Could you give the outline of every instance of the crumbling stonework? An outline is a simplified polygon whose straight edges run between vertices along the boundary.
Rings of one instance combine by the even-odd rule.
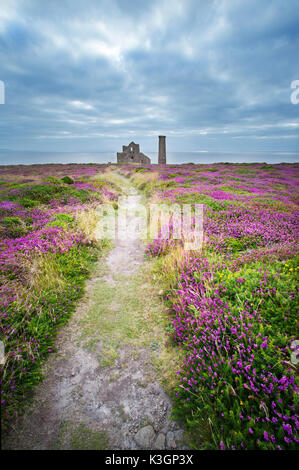
[[[150,158],[140,152],[140,149],[139,144],[135,144],[133,141],[127,146],[123,146],[123,151],[121,152],[117,152],[117,163],[129,163],[146,164],[150,164],[151,162]]]

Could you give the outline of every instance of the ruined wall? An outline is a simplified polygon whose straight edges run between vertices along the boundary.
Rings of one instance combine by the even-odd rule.
[[[140,153],[140,148],[139,144],[134,144],[136,143],[132,142],[127,146],[123,146],[123,153],[131,152],[136,153]]]
[[[151,162],[150,158],[140,152],[140,148],[139,144],[134,144],[136,143],[132,142],[127,146],[123,146],[123,152],[118,152],[117,155],[117,162],[120,163],[146,164],[150,164]]]
[[[151,161],[148,157],[141,153],[136,154],[129,152],[131,153],[118,152],[117,155],[117,162],[120,163],[136,163],[149,164],[152,162]]]

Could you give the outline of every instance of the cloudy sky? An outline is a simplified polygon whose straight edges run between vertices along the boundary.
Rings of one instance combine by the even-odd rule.
[[[299,79],[299,0],[57,0],[0,0],[0,78],[5,84],[5,104],[0,106],[0,148],[21,150],[70,151],[116,151],[130,140],[140,142],[143,151],[156,151],[158,134],[167,135],[168,150],[213,150],[242,151],[268,150],[299,151],[299,106],[291,103],[291,82]]]

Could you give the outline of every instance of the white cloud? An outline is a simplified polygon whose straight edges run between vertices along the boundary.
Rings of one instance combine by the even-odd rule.
[[[69,104],[75,108],[83,110],[90,110],[95,108],[91,105],[78,100],[72,100],[74,101],[69,101]]]
[[[46,17],[40,18],[38,22],[29,26],[44,38],[37,46],[37,51],[41,55],[44,50],[56,52],[67,52],[74,60],[79,60],[85,57],[103,57],[118,69],[125,70],[125,55],[132,50],[150,50],[153,46],[157,33],[166,31],[173,21],[182,19],[187,10],[185,4],[179,0],[161,0],[148,5],[137,20],[135,15],[124,14],[112,3],[113,14],[104,7],[94,18],[88,13],[83,12],[79,20],[76,15],[68,18],[63,18],[55,23]],[[26,21],[29,25],[29,17]]]
[[[18,14],[18,7],[21,1],[17,0],[11,0],[7,1],[5,0],[1,0],[0,3],[0,33],[3,33],[9,23],[16,20],[21,21],[22,21],[22,19]]]

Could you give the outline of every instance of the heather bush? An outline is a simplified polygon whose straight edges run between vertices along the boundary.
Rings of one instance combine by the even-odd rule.
[[[38,206],[39,202],[35,200],[30,199],[27,197],[22,197],[20,201],[19,200],[20,205],[24,207],[25,208],[32,208]]]
[[[191,433],[193,446],[202,449],[298,449],[298,379],[295,366],[290,361],[291,343],[298,335],[298,220],[296,168],[291,165],[273,165],[276,174],[269,174],[268,168],[258,165],[247,166],[227,165],[219,164],[216,168],[180,168],[180,178],[174,190],[161,191],[161,185],[154,181],[149,188],[152,196],[171,203],[201,202],[205,205],[204,218],[204,247],[201,253],[180,253],[180,262],[176,263],[171,253],[176,253],[177,247],[171,238],[165,241],[158,238],[148,243],[147,254],[158,258],[161,281],[166,282],[170,321],[169,328],[169,342],[181,348],[185,354],[185,361],[178,373],[180,383],[177,388],[173,412],[175,417],[183,420]],[[160,178],[163,182],[174,169],[160,169]],[[175,267],[175,273],[168,275],[170,258]],[[239,187],[231,186],[231,181],[237,182]],[[236,180],[234,173],[240,175]]]
[[[18,217],[5,217],[2,221],[2,233],[5,233],[8,238],[16,238],[20,237],[25,233],[26,229],[25,230],[25,225],[22,220]]]
[[[70,177],[69,176],[65,176],[60,179],[66,184],[74,184],[74,180]]]
[[[6,334],[5,345],[6,359],[5,366],[2,372],[1,390],[3,427],[5,427],[15,420],[25,404],[32,396],[35,387],[42,377],[41,366],[44,360],[55,348],[55,341],[58,326],[64,324],[72,313],[75,303],[81,297],[83,283],[89,271],[91,262],[96,260],[97,252],[95,248],[91,249],[87,246],[73,246],[68,252],[58,252],[51,256],[52,272],[59,275],[62,282],[45,288],[40,283],[40,293],[33,292],[17,296],[11,300],[2,312],[2,334]],[[25,279],[30,283],[29,270]],[[21,286],[17,293],[22,294]]]
[[[64,184],[57,176],[62,169],[58,166],[55,172],[51,165],[42,168],[40,179],[20,184],[6,182],[0,186],[0,300],[1,338],[5,346],[5,364],[1,371],[2,428],[3,432],[12,425],[32,395],[35,387],[42,378],[42,365],[47,355],[55,349],[55,341],[59,326],[67,321],[83,291],[84,283],[89,274],[92,265],[105,245],[105,241],[98,242],[93,233],[95,217],[90,217],[90,213],[95,214],[95,207],[102,201],[113,201],[118,192],[113,182],[106,184],[103,180],[99,185],[95,185],[86,180],[74,178],[74,184]],[[92,167],[84,167],[76,174],[94,178],[96,173]],[[10,169],[13,181],[20,167],[14,167]],[[53,173],[45,181],[44,172],[49,172],[49,166]],[[23,170],[27,177],[31,175],[24,166]]]
[[[257,262],[252,263],[249,267],[245,266],[237,270],[229,266],[224,270],[218,272],[214,277],[214,282],[217,287],[217,291],[228,304],[232,310],[236,311],[243,309],[253,313],[258,311],[261,317],[271,324],[272,328],[278,332],[287,333],[290,338],[298,336],[298,281],[298,268],[299,264],[297,255],[296,259],[292,260],[288,263],[278,263],[268,264]]]
[[[180,372],[181,387],[178,388],[174,414],[180,418],[184,416],[190,429],[198,434],[198,440],[194,442],[195,447],[239,449],[254,449],[295,448],[299,438],[296,432],[297,417],[295,413],[297,401],[296,395],[298,382],[289,363],[290,339],[286,334],[280,332],[282,318],[273,318],[266,305],[260,310],[248,295],[251,290],[245,290],[246,281],[254,286],[259,284],[258,279],[252,280],[252,272],[232,272],[223,270],[223,266],[210,266],[207,259],[197,258],[190,261],[179,275],[177,283],[169,297],[175,331],[172,335],[172,340],[179,344],[186,352],[185,364]],[[281,298],[271,300],[271,311],[280,308]],[[292,330],[295,318],[289,316],[284,331]],[[271,277],[268,288],[273,286]],[[262,279],[267,282],[265,276],[261,275]],[[240,278],[240,273],[247,278]]]

